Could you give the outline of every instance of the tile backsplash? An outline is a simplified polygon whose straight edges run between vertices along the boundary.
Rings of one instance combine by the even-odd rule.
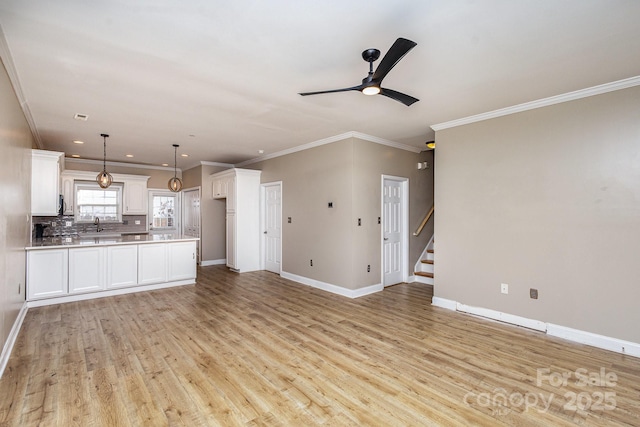
[[[32,217],[32,239],[35,239],[35,224],[43,224],[47,226],[44,229],[43,237],[73,236],[79,234],[96,232],[96,226],[92,223],[76,223],[73,215],[68,216],[46,217],[40,217],[36,216]],[[123,223],[115,223],[101,222],[100,225],[104,232],[109,233],[127,233],[146,232],[146,215],[122,215]],[[66,226],[67,222],[71,222],[71,226]],[[139,225],[136,225],[136,221],[139,221]]]

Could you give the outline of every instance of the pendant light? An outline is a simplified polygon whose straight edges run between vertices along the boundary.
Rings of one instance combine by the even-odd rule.
[[[180,146],[177,144],[173,144],[174,150],[174,177],[169,180],[168,183],[168,188],[173,192],[179,192],[182,188],[183,185],[181,180],[177,177],[177,148]]]
[[[103,159],[103,171],[97,175],[96,180],[100,187],[106,189],[112,184],[113,180],[112,176],[106,171],[106,138],[110,136],[107,134],[101,134],[104,140],[103,146],[104,150]]]

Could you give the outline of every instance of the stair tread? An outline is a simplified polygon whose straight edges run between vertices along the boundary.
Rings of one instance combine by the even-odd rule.
[[[429,272],[414,272],[415,275],[426,277],[433,278],[434,276],[434,274]]]
[[[422,262],[420,263],[430,264],[434,264],[434,260],[424,259],[420,261]]]

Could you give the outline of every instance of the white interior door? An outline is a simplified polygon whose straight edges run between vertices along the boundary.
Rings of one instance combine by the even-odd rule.
[[[405,265],[404,244],[403,237],[405,209],[403,198],[403,182],[399,180],[387,178],[383,178],[382,229],[383,229],[382,236],[383,240],[382,245],[383,269],[383,285],[387,286],[399,283],[404,280],[403,273],[403,266]]]
[[[263,184],[263,230],[264,266],[265,270],[280,274],[281,272],[281,231],[282,217],[281,213],[282,209],[282,194],[281,183]]]

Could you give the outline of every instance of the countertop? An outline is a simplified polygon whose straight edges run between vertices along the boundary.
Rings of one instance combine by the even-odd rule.
[[[153,233],[149,234],[127,234],[123,235],[105,234],[103,237],[93,233],[89,235],[82,235],[55,237],[47,237],[40,239],[35,239],[31,242],[31,246],[24,248],[27,250],[50,249],[94,246],[101,245],[116,245],[135,244],[154,243],[172,241],[196,241],[200,238],[175,233],[157,234]]]

